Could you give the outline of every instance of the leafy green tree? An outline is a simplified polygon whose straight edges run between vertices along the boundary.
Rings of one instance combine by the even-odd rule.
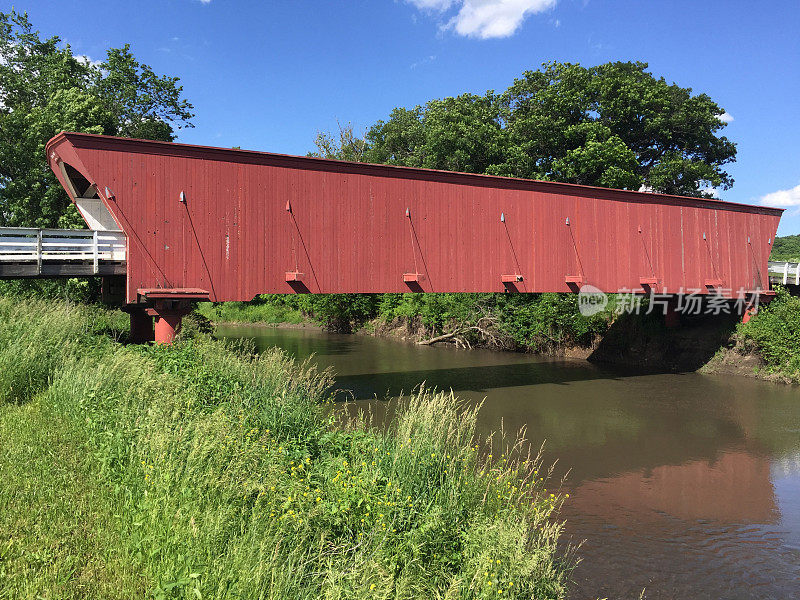
[[[134,138],[173,141],[176,137],[173,127],[191,127],[192,105],[182,97],[182,88],[178,83],[180,78],[156,75],[149,66],[138,63],[127,44],[122,48],[112,48],[107,51],[107,58],[92,73],[93,90],[101,99],[104,107],[113,117],[114,135]]]
[[[309,153],[309,156],[323,158],[343,160],[355,162],[364,162],[364,155],[366,148],[366,142],[362,139],[357,137],[352,124],[349,123],[343,127],[340,123],[338,137],[329,132],[318,132],[314,141],[317,151]]]
[[[643,185],[657,192],[704,197],[710,187],[728,189],[734,181],[722,167],[735,159],[736,145],[718,133],[727,125],[719,118],[725,112],[705,94],[692,95],[692,90],[672,84],[647,72],[646,62],[615,62],[588,68],[575,64],[552,62],[535,71],[528,71],[500,96],[491,91],[481,96],[469,94],[432,101],[412,109],[395,108],[387,121],[379,121],[367,133],[366,161],[529,178],[638,190]]]
[[[96,65],[74,56],[71,49],[56,36],[44,40],[33,28],[26,15],[13,11],[0,14],[0,225],[11,226],[63,227],[82,226],[83,222],[47,165],[44,147],[47,141],[60,131],[72,131],[172,141],[175,128],[191,127],[192,105],[184,99],[177,78],[156,75],[149,66],[137,62],[128,47],[109,50],[105,61]]]
[[[789,236],[777,237],[774,240],[772,251],[770,256],[770,260],[777,261],[800,262],[800,235],[787,235]]]
[[[424,108],[418,107],[412,110],[395,109],[388,122],[379,121],[368,133],[369,147],[365,155],[370,161],[375,162],[463,172],[485,173],[495,164],[503,161],[508,144],[508,133],[501,127],[499,98],[490,91],[483,96],[468,94],[428,102]]]
[[[301,310],[319,322],[328,330],[343,333],[350,333],[361,326],[368,320],[376,316],[378,296],[373,294],[364,294],[346,293],[344,294],[303,294],[298,297],[298,303]]]

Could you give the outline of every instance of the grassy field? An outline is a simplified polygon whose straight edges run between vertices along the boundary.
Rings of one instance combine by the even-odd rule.
[[[233,347],[190,331],[174,347],[126,346],[124,315],[89,307],[0,297],[0,598],[564,598],[570,564],[555,551],[560,528],[553,518],[562,498],[548,493],[534,463],[515,452],[484,454],[474,432],[476,414],[448,395],[423,392],[409,399],[389,427],[374,428],[363,419],[335,423],[326,396],[330,378],[275,351],[256,356],[245,347]]]

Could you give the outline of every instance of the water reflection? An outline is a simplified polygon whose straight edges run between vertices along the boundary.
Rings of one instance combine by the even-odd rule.
[[[452,389],[472,403],[486,399],[480,414],[480,427],[487,432],[503,424],[508,431],[525,426],[530,440],[546,440],[546,460],[557,460],[556,478],[568,473],[564,486],[571,496],[562,513],[567,520],[567,540],[586,541],[580,551],[583,561],[576,570],[573,598],[637,598],[644,588],[646,598],[800,598],[800,392],[794,388],[739,378],[662,374],[642,375],[601,369],[581,361],[547,361],[524,355],[420,347],[363,336],[333,336],[306,330],[237,329],[220,332],[231,337],[253,337],[260,347],[278,345],[301,359],[314,354],[316,363],[337,371],[337,386],[351,391],[356,407],[368,407],[380,416],[393,409],[393,403],[374,400],[410,391],[422,381],[441,389]]]

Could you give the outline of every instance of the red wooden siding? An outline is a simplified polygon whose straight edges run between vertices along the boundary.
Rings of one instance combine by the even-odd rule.
[[[705,291],[708,281],[721,280],[726,291],[768,289],[767,261],[782,210],[714,201],[542,182],[353,163],[243,151],[65,133],[51,139],[47,151],[54,172],[61,178],[58,160],[71,165],[92,182],[128,238],[128,302],[136,302],[138,288],[202,288],[216,301],[248,300],[261,293],[294,293],[286,272],[302,272],[302,283],[312,292],[409,292],[404,273],[422,274],[414,285],[427,292],[503,292],[503,275],[522,275],[515,288],[524,292],[569,292],[568,276],[611,293],[622,289],[641,290],[641,279],[656,279],[658,292]],[[114,198],[104,197],[107,186]]]

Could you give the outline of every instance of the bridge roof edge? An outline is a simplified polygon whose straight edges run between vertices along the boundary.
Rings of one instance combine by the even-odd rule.
[[[70,132],[61,132],[47,142],[45,151],[49,154],[50,148],[65,139],[78,148],[118,150],[153,154],[181,156],[233,162],[244,162],[264,164],[277,163],[281,166],[367,174],[372,175],[423,178],[431,180],[450,181],[489,186],[522,186],[545,191],[550,190],[582,195],[594,193],[621,195],[638,201],[655,202],[666,200],[685,202],[711,209],[733,210],[746,209],[780,216],[786,209],[711,199],[609,188],[568,183],[480,174],[371,163],[364,163],[259,151],[149,140]]]

